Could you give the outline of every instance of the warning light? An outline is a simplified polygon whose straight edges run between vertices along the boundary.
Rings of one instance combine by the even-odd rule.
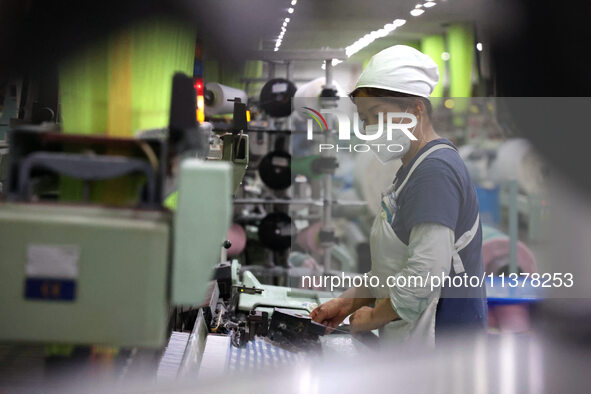
[[[194,86],[196,93],[196,102],[197,106],[196,111],[196,120],[201,123],[205,121],[204,108],[204,89],[203,80],[200,78],[196,78],[194,81]]]
[[[247,110],[246,113],[246,121],[249,122],[250,122],[251,118],[251,115],[249,110]]]

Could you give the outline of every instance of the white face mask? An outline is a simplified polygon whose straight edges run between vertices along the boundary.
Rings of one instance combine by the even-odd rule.
[[[410,149],[411,142],[407,135],[399,128],[394,128],[392,131],[392,139],[388,141],[386,130],[383,130],[382,135],[378,138],[372,141],[372,144],[382,144],[379,146],[372,147],[372,151],[382,164],[398,159],[401,159]],[[379,130],[379,124],[372,124],[365,127],[366,134],[376,134]],[[414,134],[416,126],[410,132]],[[402,122],[402,118],[399,123],[400,125]]]

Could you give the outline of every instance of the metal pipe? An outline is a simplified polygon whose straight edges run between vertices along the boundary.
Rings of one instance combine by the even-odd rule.
[[[323,197],[323,213],[322,211],[323,221],[322,230],[328,231],[332,231],[332,173],[328,172],[323,175],[324,196]],[[324,247],[323,264],[326,273],[331,271],[331,256],[332,242],[324,242],[322,246]],[[325,60],[325,89],[332,89],[332,59]],[[329,142],[330,135],[333,129],[334,121],[330,116],[327,122],[328,129],[323,138],[325,145]],[[329,105],[326,99],[321,101],[321,107],[325,108]],[[324,152],[323,156],[329,156],[329,152]]]
[[[517,253],[518,231],[518,183],[515,179],[509,182],[509,239],[510,243],[509,258],[509,265],[510,273],[517,273],[518,271]]]

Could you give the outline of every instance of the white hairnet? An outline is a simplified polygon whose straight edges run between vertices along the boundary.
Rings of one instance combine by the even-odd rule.
[[[396,45],[383,50],[372,57],[358,79],[355,89],[363,87],[378,88],[428,98],[439,80],[439,73],[437,65],[430,57],[411,47],[404,45]]]

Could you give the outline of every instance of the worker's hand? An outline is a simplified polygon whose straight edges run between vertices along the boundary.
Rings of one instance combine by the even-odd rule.
[[[315,308],[310,314],[313,321],[327,326],[326,333],[330,333],[335,328],[352,312],[353,300],[348,298],[335,298]]]
[[[353,313],[349,318],[351,332],[354,333],[364,331],[369,331],[381,327],[374,317],[374,308],[366,306],[363,306]]]

